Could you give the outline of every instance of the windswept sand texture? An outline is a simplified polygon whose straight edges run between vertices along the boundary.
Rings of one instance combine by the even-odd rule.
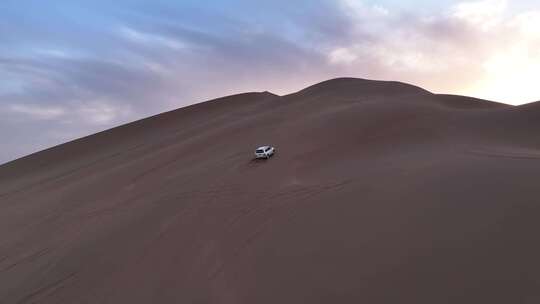
[[[364,303],[475,303],[540,303],[540,103],[514,107],[460,96],[436,95],[406,84],[346,78],[327,81],[294,94],[280,97],[267,92],[235,95],[165,113],[65,144],[0,166],[0,303],[229,303],[233,304]],[[251,161],[254,147],[265,144],[276,145],[278,154],[268,161]]]

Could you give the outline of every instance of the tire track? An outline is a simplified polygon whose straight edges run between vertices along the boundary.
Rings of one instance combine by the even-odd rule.
[[[38,300],[37,297],[45,298],[53,294],[63,286],[66,282],[70,280],[76,276],[77,272],[73,272],[51,283],[39,288],[17,301],[16,304],[22,304],[27,303],[31,301],[35,303]]]
[[[31,262],[45,255],[50,251],[49,248],[44,248],[24,257],[19,259],[13,263],[1,269],[0,268],[0,273],[9,271],[11,269],[23,263],[26,263]],[[5,257],[4,256],[3,260],[7,260],[9,258]]]

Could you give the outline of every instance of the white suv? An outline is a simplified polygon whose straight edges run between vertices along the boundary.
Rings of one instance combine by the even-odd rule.
[[[264,158],[268,159],[270,157],[275,154],[275,148],[270,146],[264,146],[257,148],[255,151],[255,156],[257,159]]]

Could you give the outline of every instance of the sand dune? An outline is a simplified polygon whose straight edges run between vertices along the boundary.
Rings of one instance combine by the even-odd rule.
[[[283,97],[266,92],[230,96],[165,113],[61,145],[0,166],[0,303],[462,303],[539,303],[540,247],[537,234],[540,229],[540,136],[540,103],[516,107],[466,97],[434,94],[403,83],[344,78],[327,81]],[[252,149],[267,143],[277,146],[278,154],[268,161],[252,161]]]

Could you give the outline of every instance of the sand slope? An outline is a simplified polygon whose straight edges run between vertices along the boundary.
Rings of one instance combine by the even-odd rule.
[[[460,96],[436,95],[408,84],[344,78],[324,82],[287,96],[277,96],[267,92],[231,96],[169,112],[62,145],[0,166],[0,303],[427,303],[538,303],[540,299],[540,220],[540,187],[540,104],[515,107]],[[277,146],[278,154],[269,161],[251,161],[253,147],[269,143]]]

